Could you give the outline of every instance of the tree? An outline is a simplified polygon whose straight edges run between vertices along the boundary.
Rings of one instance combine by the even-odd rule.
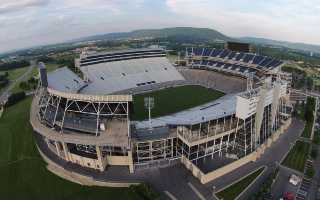
[[[20,92],[16,93],[13,93],[13,94],[9,96],[8,101],[6,105],[7,106],[11,106],[17,103],[25,98],[26,96],[25,92]]]

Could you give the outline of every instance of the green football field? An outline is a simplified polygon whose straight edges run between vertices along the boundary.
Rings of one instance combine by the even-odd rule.
[[[152,117],[157,117],[166,115],[174,113],[197,106],[204,104],[219,98],[225,94],[221,92],[199,86],[192,85],[194,86],[183,86],[172,88],[165,89],[148,93],[133,96],[134,102],[134,114],[130,117],[134,120],[142,120],[148,118],[148,110],[144,106],[144,97],[154,97],[155,106],[152,110]]]
[[[122,200],[133,200],[148,199],[138,190],[132,191],[134,189],[124,188],[87,187],[66,181],[47,171],[46,166],[39,154],[36,148],[32,134],[32,129],[29,123],[29,111],[31,98],[28,98],[23,101],[9,108],[5,111],[4,115],[0,120],[0,200],[60,200],[64,199],[69,200],[99,200],[103,199],[108,200],[112,200],[117,199]]]

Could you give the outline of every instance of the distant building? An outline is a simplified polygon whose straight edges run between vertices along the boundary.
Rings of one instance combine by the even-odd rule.
[[[246,53],[252,52],[252,48],[251,44],[247,43],[233,42],[228,42],[226,43],[225,44],[225,49],[227,49],[232,51],[243,52],[248,52]]]

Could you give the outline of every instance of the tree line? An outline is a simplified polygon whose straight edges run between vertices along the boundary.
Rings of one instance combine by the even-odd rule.
[[[22,68],[30,65],[29,61],[23,60],[19,61],[17,61],[9,62],[1,64],[0,65],[0,71],[4,71],[20,68]]]

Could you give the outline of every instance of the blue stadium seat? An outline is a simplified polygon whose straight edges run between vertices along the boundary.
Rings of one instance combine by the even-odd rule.
[[[201,56],[203,51],[203,48],[194,48],[194,52],[193,53],[197,56]]]
[[[211,49],[205,48],[203,54],[203,56],[209,57],[211,52]]]
[[[210,61],[205,60],[203,61],[202,61],[201,65],[205,65],[204,66],[208,65],[208,62]]]
[[[231,52],[227,57],[228,59],[232,59],[236,56],[236,52]]]
[[[243,57],[243,62],[248,63],[253,59],[254,55],[252,54],[246,54],[244,58]]]
[[[224,58],[231,52],[229,50],[223,50],[221,54],[219,56],[220,58]]]
[[[274,59],[270,58],[266,57],[259,65],[264,67],[271,63],[273,60]]]
[[[216,57],[223,51],[219,49],[215,49],[215,50],[212,54],[211,56],[214,57]]]
[[[265,57],[264,56],[256,55],[253,60],[253,64],[259,64]]]
[[[238,60],[242,59],[245,54],[244,53],[240,53],[236,56],[235,60],[240,61]]]

